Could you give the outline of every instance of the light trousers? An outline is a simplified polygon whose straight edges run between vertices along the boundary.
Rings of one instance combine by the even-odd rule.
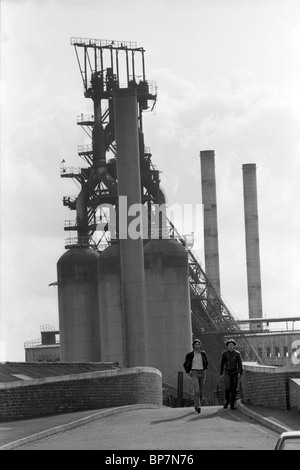
[[[202,371],[192,370],[191,375],[193,387],[194,403],[194,407],[196,408],[201,407],[201,402],[203,395],[204,387],[205,385],[206,371]]]

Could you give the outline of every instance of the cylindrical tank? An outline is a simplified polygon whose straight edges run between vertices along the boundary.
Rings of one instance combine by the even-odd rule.
[[[97,270],[97,261],[100,254],[89,248],[72,248],[63,254],[57,262],[58,296],[59,319],[60,341],[60,354],[62,362],[98,362],[101,360],[100,351],[99,316],[98,293]]]
[[[124,367],[124,322],[122,308],[121,283],[120,252],[120,248],[118,243],[114,243],[104,250],[100,255],[98,262],[98,287],[99,303],[100,325],[100,334],[101,356],[102,361],[113,362],[117,362]]]
[[[188,255],[184,247],[176,241],[171,239],[157,239],[148,241],[144,248],[144,258],[147,299],[147,313],[148,349],[148,365],[158,368],[162,372],[163,382],[175,386],[177,382],[178,372],[182,372],[185,355],[191,350],[192,335],[190,297],[188,270]]]

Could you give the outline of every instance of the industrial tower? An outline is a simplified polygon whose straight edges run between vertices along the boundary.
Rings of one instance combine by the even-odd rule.
[[[164,194],[160,187],[159,172],[152,164],[150,149],[145,147],[143,129],[143,113],[154,108],[157,97],[157,88],[155,83],[146,80],[144,50],[133,42],[77,38],[71,38],[71,45],[74,47],[83,83],[84,96],[93,101],[93,115],[78,115],[77,122],[91,138],[91,145],[80,146],[77,153],[85,161],[85,167],[77,169],[61,167],[61,178],[74,178],[80,185],[79,196],[65,196],[62,203],[77,214],[74,220],[65,222],[65,230],[76,232],[76,236],[68,237],[64,247],[70,251],[63,264],[58,261],[58,287],[60,287],[60,276],[72,274],[86,291],[86,299],[95,297],[89,306],[95,322],[90,325],[82,346],[83,352],[88,338],[93,338],[94,349],[83,357],[104,358],[103,353],[97,349],[99,341],[109,349],[107,338],[94,332],[100,330],[120,339],[134,334],[138,337],[135,320],[128,323],[109,298],[105,300],[111,318],[115,318],[116,329],[109,327],[107,317],[99,320],[97,310],[104,297],[97,301],[95,292],[97,272],[96,263],[102,258],[98,291],[104,293],[112,284],[103,279],[103,273],[111,269],[111,261],[117,257],[117,252],[110,252],[110,260],[105,265],[105,249],[115,247],[128,242],[122,241],[120,235],[119,219],[121,186],[128,168],[120,156],[122,149],[131,145],[126,140],[126,133],[118,116],[122,115],[126,123],[126,113],[131,109],[126,125],[130,127],[135,111],[131,107],[134,99],[137,104],[137,129],[129,130],[135,134],[137,148],[132,150],[138,157],[139,175],[135,175],[132,185],[140,189],[140,202],[145,207],[149,242],[145,246],[145,265],[138,263],[145,268],[148,288],[153,290],[153,274],[157,266],[149,256],[151,246],[157,260],[161,254],[156,245],[151,245],[152,234],[152,216],[157,207],[165,203]],[[224,338],[235,335],[244,358],[260,361],[256,351],[252,348],[216,289],[205,273],[196,257],[186,245],[186,241],[169,219],[165,219],[165,227],[160,224],[158,239],[162,238],[162,230],[167,230],[172,241],[177,247],[172,252],[182,268],[177,277],[181,279],[175,290],[184,284],[182,275],[185,255],[188,263],[187,274],[189,312],[193,336],[200,337],[210,359],[212,382],[218,375],[220,355],[224,347]],[[117,353],[125,365],[137,364],[129,343],[121,345]],[[72,248],[88,249],[88,258],[74,270],[72,266],[74,255]],[[124,273],[132,259],[141,255],[141,246],[134,255],[121,258],[124,272],[123,281],[128,277]],[[154,338],[160,328],[149,322],[149,335]],[[82,330],[81,312],[77,312],[78,336]],[[120,288],[120,304],[124,301],[124,289],[131,289],[129,284]],[[68,345],[67,328],[64,324],[65,337],[61,330],[61,341]],[[67,315],[71,316],[78,306],[73,304]],[[140,322],[140,328],[144,329],[143,320],[136,315],[135,319]],[[183,355],[178,360],[178,370],[182,369]],[[137,301],[132,310],[144,309]],[[155,357],[155,341],[153,340],[151,357]],[[62,298],[59,303],[61,309],[67,308]],[[71,351],[72,360],[76,360],[76,351]],[[116,218],[112,220],[111,208],[115,210]],[[180,329],[174,320],[174,333]],[[136,275],[135,282],[141,278],[141,273]],[[172,266],[172,260],[170,255],[167,262]],[[171,250],[169,244],[163,255]],[[190,341],[183,349],[191,347]],[[129,104],[124,108],[124,99]],[[145,340],[141,331],[141,342]],[[68,357],[68,346],[66,346],[66,357]],[[153,301],[158,296],[154,292]],[[127,246],[128,254],[132,248]],[[68,287],[71,294],[73,286]],[[128,179],[126,187],[131,185]]]
[[[136,90],[138,106],[139,139],[142,192],[142,202],[160,202],[162,194],[159,190],[159,172],[152,166],[150,150],[144,146],[143,129],[143,111],[153,109],[157,96],[156,84],[146,80],[145,71],[144,49],[133,42],[100,40],[95,39],[71,38],[71,43],[74,47],[83,83],[84,96],[93,101],[93,115],[78,115],[77,122],[85,131],[92,141],[91,145],[78,146],[78,155],[84,159],[88,167],[79,169],[61,167],[61,176],[65,178],[74,178],[81,184],[81,190],[78,197],[65,197],[63,203],[72,210],[76,210],[76,221],[66,221],[64,230],[77,232],[77,237],[70,237],[66,242],[66,248],[74,246],[93,246],[100,249],[111,241],[109,237],[118,238],[117,229],[115,234],[106,232],[107,212],[103,209],[106,203],[115,206],[118,214],[117,200],[116,163],[116,149],[113,102],[113,96],[116,90],[131,88]],[[93,237],[97,229],[98,238]]]

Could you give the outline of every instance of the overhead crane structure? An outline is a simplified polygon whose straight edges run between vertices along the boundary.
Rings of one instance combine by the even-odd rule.
[[[154,109],[157,97],[157,87],[155,82],[146,81],[144,49],[137,46],[135,42],[76,38],[71,38],[71,44],[74,48],[82,79],[85,97],[93,100],[93,113],[78,115],[77,122],[91,138],[91,145],[78,146],[78,154],[84,161],[87,166],[83,168],[71,168],[61,167],[61,177],[74,179],[81,189],[78,196],[64,196],[63,204],[76,212],[76,219],[65,222],[65,231],[77,231],[77,236],[67,238],[65,247],[70,248],[74,246],[88,246],[100,251],[112,242],[112,235],[106,228],[110,216],[105,209],[105,203],[114,206],[118,214],[116,161],[117,157],[114,126],[114,113],[113,100],[114,92],[122,88],[135,88],[137,94],[142,203],[147,207],[149,220],[153,205],[165,204],[164,195],[160,188],[159,172],[152,162],[150,149],[144,145],[143,124],[143,112]],[[224,338],[234,335],[239,338],[239,347],[245,359],[262,363],[257,353],[250,344],[222,299],[213,287],[196,257],[190,249],[186,248],[188,253],[191,303],[192,328],[194,337],[201,337],[205,349],[209,352],[216,374],[221,352],[224,348]],[[186,240],[176,229],[170,220],[166,220],[171,237],[185,246]],[[151,224],[149,224],[149,238],[151,238]],[[113,238],[118,237],[117,228]],[[99,231],[99,223],[104,228]]]

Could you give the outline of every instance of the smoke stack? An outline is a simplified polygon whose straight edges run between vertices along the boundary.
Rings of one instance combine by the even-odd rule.
[[[204,207],[204,244],[205,266],[205,271],[208,278],[213,285],[218,294],[220,294],[220,279],[219,260],[218,237],[217,211],[216,192],[215,165],[214,155],[215,155],[213,150],[208,150],[204,151],[200,151],[201,169],[202,195],[202,203]]]
[[[244,208],[245,228],[246,252],[247,274],[248,293],[249,319],[256,318],[262,318],[262,304],[261,281],[260,261],[259,240],[258,210],[257,197],[256,164],[245,164],[242,166],[243,174]]]
[[[123,318],[125,343],[125,366],[131,367],[147,365],[146,322],[146,297],[144,271],[143,238],[133,239],[127,231],[134,217],[127,213],[134,204],[141,204],[141,185],[138,128],[137,99],[136,88],[116,90],[114,97],[115,130],[117,153],[117,169],[119,209],[119,232],[120,254],[121,280]],[[124,233],[124,224],[126,233],[120,234],[121,228]],[[126,204],[124,208],[124,199]]]

